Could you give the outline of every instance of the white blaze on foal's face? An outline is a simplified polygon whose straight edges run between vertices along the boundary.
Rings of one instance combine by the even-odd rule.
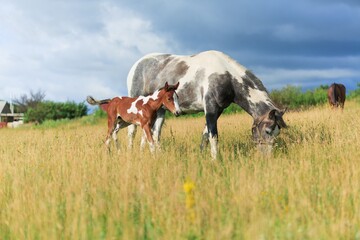
[[[173,97],[174,101],[175,109],[177,112],[180,112],[180,109],[178,96],[174,91]]]

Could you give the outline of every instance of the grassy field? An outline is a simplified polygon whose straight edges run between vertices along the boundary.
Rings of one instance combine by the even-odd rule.
[[[28,127],[17,129],[0,129],[0,239],[360,239],[360,125],[357,121],[360,114],[360,103],[348,102],[344,111],[332,111],[326,106],[299,112],[286,113],[284,117],[289,127],[280,134],[274,154],[268,157],[260,155],[253,146],[250,134],[252,119],[246,113],[222,116],[219,121],[219,136],[220,160],[211,161],[209,150],[200,153],[199,146],[205,118],[186,118],[169,119],[163,130],[162,151],[152,157],[147,149],[141,153],[137,144],[132,151],[127,150],[126,129],[119,132],[122,153],[107,154],[103,143],[106,131],[106,119],[96,121],[90,117],[53,127]],[[139,132],[135,142],[140,143]]]

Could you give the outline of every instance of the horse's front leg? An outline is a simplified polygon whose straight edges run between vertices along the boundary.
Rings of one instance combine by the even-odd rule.
[[[211,155],[213,159],[217,159],[218,147],[218,138],[217,121],[223,110],[223,109],[218,106],[215,102],[215,101],[208,98],[207,99],[205,109],[206,125],[205,129],[203,133],[203,139],[202,143],[205,141],[206,144],[207,138],[209,140],[211,149]],[[207,133],[209,135],[206,135],[206,131]]]
[[[205,124],[204,130],[203,130],[201,142],[200,146],[200,150],[203,151],[206,146],[207,148],[207,146],[209,142],[209,135],[207,125]]]
[[[212,114],[206,114],[206,122],[208,133],[208,139],[210,143],[211,151],[211,155],[213,159],[215,159],[217,158],[218,146],[218,140],[217,121],[217,117],[213,117],[215,116]]]
[[[155,144],[158,149],[161,149],[160,143],[160,139],[161,131],[163,124],[165,120],[165,114],[166,110],[164,108],[160,108],[157,112],[155,121],[154,122],[152,129],[152,134],[154,141]]]
[[[131,149],[133,145],[133,141],[136,133],[137,126],[134,124],[130,124],[132,125],[128,126],[128,149]]]

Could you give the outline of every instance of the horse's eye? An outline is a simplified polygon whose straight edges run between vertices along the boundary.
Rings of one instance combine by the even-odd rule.
[[[271,128],[267,127],[265,130],[265,131],[267,134],[271,134],[272,130]]]

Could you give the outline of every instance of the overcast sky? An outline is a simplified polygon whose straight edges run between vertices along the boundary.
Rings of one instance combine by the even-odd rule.
[[[208,0],[133,0],[129,1],[101,0],[0,0],[0,99],[9,100],[31,92],[40,90],[46,93],[46,100],[83,102],[88,94],[98,98],[105,98],[127,94],[126,79],[129,70],[135,61],[144,55],[153,52],[159,52],[181,54],[191,54],[212,49],[224,52],[255,73],[269,90],[281,88],[289,84],[308,89],[324,84],[343,82],[349,90],[355,88],[360,81],[360,0],[251,0],[216,1]]]

